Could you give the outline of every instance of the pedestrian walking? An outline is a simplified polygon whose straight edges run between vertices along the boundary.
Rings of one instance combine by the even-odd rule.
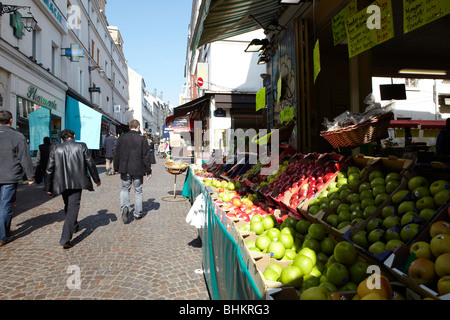
[[[39,146],[39,158],[36,169],[35,176],[35,180],[37,184],[41,183],[44,176],[48,161],[51,145],[51,141],[49,137],[45,137],[43,140],[43,144]]]
[[[449,156],[450,154],[450,118],[447,118],[446,122],[446,126],[442,129],[438,135],[436,142],[436,155],[441,156]]]
[[[106,174],[109,175],[114,175],[115,173],[113,163],[114,153],[116,145],[117,140],[113,132],[110,132],[106,138],[104,142],[105,153],[106,163]]]
[[[9,240],[9,235],[13,214],[12,209],[16,199],[18,184],[24,181],[24,174],[30,186],[34,183],[34,171],[29,148],[25,136],[12,128],[13,117],[11,112],[4,110],[0,112],[0,247],[5,245]]]
[[[92,156],[85,143],[78,143],[74,141],[75,137],[75,133],[71,130],[66,129],[61,134],[62,144],[55,146],[51,149],[45,176],[45,187],[48,194],[55,196],[62,195],[64,202],[65,219],[60,242],[64,249],[72,247],[71,241],[74,233],[78,231],[78,217],[82,193],[82,190],[94,191],[91,176],[98,187],[102,184]]]
[[[130,208],[130,194],[131,186],[134,185],[135,197],[135,201],[134,216],[136,220],[142,218],[143,204],[143,178],[145,175],[148,181],[151,177],[152,171],[151,167],[150,148],[146,138],[140,135],[140,122],[137,120],[132,120],[129,125],[130,131],[120,137],[117,142],[114,158],[114,167],[115,171],[120,173],[121,185],[120,199],[121,205],[120,209],[122,217],[123,223],[127,223],[129,218]]]
[[[156,164],[157,162],[156,163],[155,152],[155,143],[154,143],[152,138],[151,138],[147,141],[149,142],[150,152],[150,160],[151,164]]]

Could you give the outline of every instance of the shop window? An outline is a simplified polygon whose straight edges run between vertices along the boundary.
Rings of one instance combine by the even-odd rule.
[[[411,79],[407,78],[406,80],[405,78],[405,84],[407,89],[410,90],[418,90],[419,88],[419,79]]]

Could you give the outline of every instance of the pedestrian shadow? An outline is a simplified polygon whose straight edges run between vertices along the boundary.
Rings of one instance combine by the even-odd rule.
[[[113,222],[117,221],[116,215],[112,213],[108,213],[108,210],[101,210],[95,215],[89,216],[78,222],[79,228],[82,232],[74,238],[71,242],[73,246],[74,246],[81,242],[91,235],[97,228],[106,226]]]
[[[44,181],[38,185],[36,183],[31,186],[27,185],[19,185],[17,190],[16,199],[16,204],[14,210],[14,216],[17,216],[32,209],[40,206],[47,202],[52,200],[53,198],[46,193],[44,187]]]
[[[196,239],[194,239],[187,244],[190,246],[196,248],[202,248],[202,241],[199,235]]]
[[[149,199],[143,203],[143,216],[144,216],[148,213],[152,211],[156,211],[159,210],[160,206],[160,204],[159,202],[155,202],[155,200],[156,199],[152,198],[150,199]]]
[[[17,225],[18,229],[11,232],[11,242],[29,235],[35,231],[43,228],[50,225],[64,221],[65,214],[63,209],[58,212],[50,213],[37,216],[27,220]]]

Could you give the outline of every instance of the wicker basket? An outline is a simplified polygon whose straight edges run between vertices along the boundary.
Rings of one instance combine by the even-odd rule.
[[[320,133],[334,148],[343,147],[352,147],[365,144],[388,137],[388,128],[393,117],[393,113],[390,112],[378,117],[375,117],[357,125],[353,125],[342,129],[331,131],[324,131]]]
[[[170,173],[170,174],[177,175],[181,174],[185,172],[189,166],[189,164],[185,163],[179,163],[169,162],[164,164],[166,171]]]

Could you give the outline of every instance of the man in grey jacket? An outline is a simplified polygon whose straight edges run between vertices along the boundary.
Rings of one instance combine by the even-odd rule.
[[[11,112],[4,110],[0,112],[0,246],[4,246],[8,241],[8,236],[10,229],[13,213],[12,208],[15,201],[18,184],[24,181],[25,175],[29,185],[34,184],[34,169],[30,155],[30,151],[25,136],[17,131],[12,126],[13,118]]]

